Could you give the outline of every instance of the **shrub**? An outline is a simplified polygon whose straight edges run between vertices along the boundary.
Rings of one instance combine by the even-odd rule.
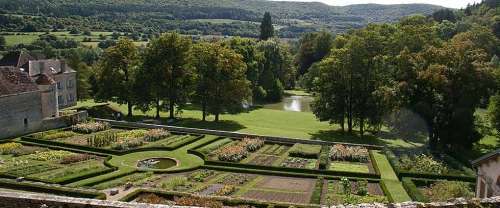
[[[440,181],[435,183],[428,189],[424,189],[423,194],[431,201],[445,201],[452,198],[458,198],[462,197],[467,198],[471,198],[475,196],[471,189],[469,183],[464,182],[452,181]]]
[[[160,140],[170,136],[170,132],[164,129],[153,129],[149,130],[145,133],[144,140],[148,142],[152,142]]]
[[[349,179],[345,177],[343,177],[341,178],[341,182],[343,189],[343,194],[348,195],[352,194],[351,193],[351,183]]]
[[[369,154],[368,149],[362,147],[354,146],[349,146],[338,144],[336,144],[331,148],[330,153],[330,159],[335,160],[347,161],[356,162],[368,162]]]
[[[314,145],[297,143],[293,145],[289,152],[289,156],[295,157],[310,158],[318,158],[321,151],[321,145]]]
[[[62,158],[61,162],[59,163],[64,164],[70,164],[79,162],[89,160],[97,158],[93,155],[87,154],[71,154],[73,155],[68,155]]]
[[[356,194],[360,196],[366,196],[368,193],[368,182],[366,180],[362,180],[357,182],[357,192]]]
[[[70,152],[62,150],[49,150],[51,151],[39,152],[28,155],[28,158],[33,160],[44,161],[54,161],[61,160],[66,157],[71,155],[75,155],[75,153]]]
[[[118,141],[116,133],[108,132],[103,132],[98,134],[97,134],[87,138],[87,144],[88,146],[97,147],[102,147],[107,146]]]
[[[257,138],[253,139],[249,138],[244,138],[241,145],[245,146],[246,150],[251,151],[249,152],[254,152],[261,148],[263,145],[264,147],[264,140]]]
[[[328,168],[329,160],[329,147],[325,145],[326,146],[322,146],[322,147],[319,160],[319,169],[322,170],[326,170]]]
[[[228,196],[233,193],[236,189],[233,185],[224,185],[221,189],[216,192],[215,195],[222,196]]]
[[[10,143],[6,143],[0,144],[0,154],[6,155],[8,154],[12,154],[14,151],[23,147],[23,145],[19,143],[9,142]]]
[[[442,163],[436,160],[431,156],[423,154],[411,157],[407,155],[403,155],[400,159],[399,168],[403,170],[422,173],[444,174],[448,173],[448,168]]]
[[[88,134],[100,131],[103,131],[111,128],[111,126],[109,123],[105,122],[89,122],[85,123],[82,123],[74,125],[71,128],[73,132]]]
[[[174,197],[174,202],[175,200],[176,205],[183,206],[193,206],[204,207],[217,208],[221,208],[223,207],[223,203],[215,200],[213,199],[198,197],[190,196],[188,197]]]

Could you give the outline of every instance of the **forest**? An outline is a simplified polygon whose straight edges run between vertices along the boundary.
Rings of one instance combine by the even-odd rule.
[[[69,30],[73,28],[80,30],[151,33],[156,33],[174,30],[184,34],[215,35],[228,35],[233,36],[256,37],[259,32],[256,26],[265,11],[271,11],[276,25],[279,25],[277,35],[281,37],[298,38],[302,32],[310,32],[325,29],[335,33],[344,32],[351,28],[360,28],[369,23],[390,22],[396,21],[405,16],[413,14],[421,14],[428,15],[440,8],[436,6],[420,4],[410,5],[356,5],[341,7],[328,6],[321,3],[279,2],[259,0],[226,0],[222,1],[216,0],[205,1],[161,0],[146,1],[136,0],[117,1],[113,0],[85,1],[63,0],[54,1],[50,0],[0,0],[0,7],[0,23],[2,31],[19,32],[54,31]],[[218,22],[220,19],[233,21]]]

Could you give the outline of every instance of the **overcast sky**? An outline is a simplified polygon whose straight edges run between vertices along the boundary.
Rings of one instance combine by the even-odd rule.
[[[481,2],[481,0],[285,0],[288,1],[296,1],[309,2],[322,2],[330,5],[341,6],[353,4],[378,3],[376,4],[397,4],[418,3],[423,3],[439,5],[446,7],[453,8],[461,8],[465,7],[468,3]]]

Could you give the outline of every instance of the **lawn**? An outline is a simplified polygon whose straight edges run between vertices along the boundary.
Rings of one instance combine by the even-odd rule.
[[[407,148],[420,147],[424,144],[418,142],[394,138],[388,138],[386,139],[369,135],[362,138],[356,135],[343,134],[338,132],[338,125],[331,125],[327,122],[319,122],[312,112],[295,112],[269,109],[259,108],[242,113],[233,115],[221,115],[221,122],[212,122],[214,116],[207,116],[208,121],[201,121],[201,112],[196,108],[191,106],[187,106],[178,117],[182,118],[172,125],[187,127],[242,132],[263,135],[288,137],[295,138],[321,140],[328,141],[383,145],[397,148],[402,147]],[[155,112],[155,108],[145,112],[138,110],[134,110],[134,116],[133,121],[137,121],[154,118]],[[79,101],[77,107],[87,107],[97,105],[93,100]],[[117,109],[126,115],[127,109],[126,105],[121,105],[114,103],[110,103],[113,108]],[[166,123],[166,119],[169,113],[161,110],[160,115]]]
[[[349,172],[368,173],[369,173],[369,169],[367,165],[366,164],[356,163],[338,162],[332,162],[329,167],[329,170],[338,171]]]

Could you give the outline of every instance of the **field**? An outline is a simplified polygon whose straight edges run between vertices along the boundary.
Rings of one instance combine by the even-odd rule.
[[[376,146],[355,146],[348,144],[293,143],[269,141],[260,137],[231,138],[205,134],[201,135],[182,132],[172,132],[165,129],[140,129],[123,126],[113,126],[105,122],[90,121],[65,128],[37,133],[0,144],[0,157],[2,161],[0,187],[13,178],[23,177],[27,186],[34,186],[29,182],[40,182],[50,188],[22,188],[20,184],[7,186],[9,189],[57,194],[62,195],[76,191],[78,197],[94,197],[106,195],[107,200],[133,201],[164,204],[175,203],[179,205],[197,205],[209,203],[216,207],[254,205],[273,203],[280,207],[293,205],[299,207],[353,203],[388,202],[400,202],[413,200],[415,193],[434,193],[426,198],[435,197],[437,187],[432,184],[418,184],[417,192],[407,193],[408,184],[402,184],[397,174],[401,167],[390,164],[396,156]],[[64,192],[49,191],[56,185],[64,188]],[[433,188],[432,192],[427,190]]]

